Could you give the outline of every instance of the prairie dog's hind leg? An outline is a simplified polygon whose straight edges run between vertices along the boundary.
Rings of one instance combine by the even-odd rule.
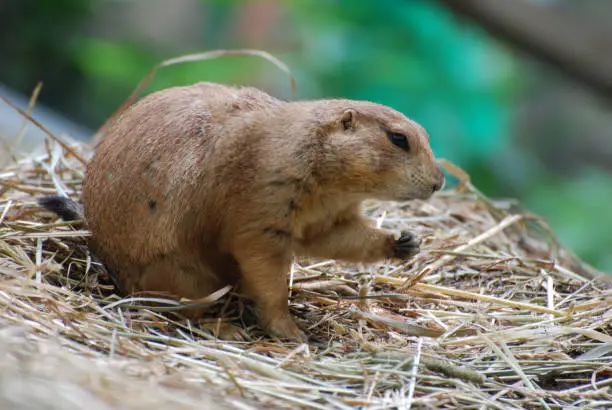
[[[204,297],[218,290],[227,284],[216,277],[212,269],[200,260],[181,257],[174,255],[167,255],[158,259],[142,269],[139,277],[133,289],[125,289],[129,292],[133,291],[150,292],[159,292],[161,297],[196,299]],[[204,312],[204,307],[177,311],[182,315],[191,319],[200,318]]]
[[[307,338],[303,331],[299,329],[289,312],[287,275],[291,265],[291,257],[273,250],[273,245],[266,249],[265,239],[258,242],[254,240],[251,244],[245,243],[236,254],[242,273],[241,283],[243,292],[255,303],[260,322],[265,330],[270,334],[281,338],[285,338],[300,342],[306,342]]]

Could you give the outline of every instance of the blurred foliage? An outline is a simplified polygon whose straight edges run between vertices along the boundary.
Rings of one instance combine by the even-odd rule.
[[[289,63],[298,80],[299,98],[339,97],[370,100],[392,106],[423,124],[432,136],[432,145],[437,154],[459,164],[471,174],[475,184],[491,196],[518,196],[527,207],[547,217],[562,240],[590,262],[611,272],[612,216],[606,216],[606,205],[612,203],[611,177],[597,170],[589,170],[571,180],[557,176],[538,166],[536,159],[516,147],[512,138],[512,115],[520,93],[521,77],[520,62],[475,26],[464,26],[436,2],[424,0],[382,0],[376,1],[332,0],[323,1],[296,0],[283,3],[285,11],[281,19],[290,25],[287,42],[293,45],[287,50],[266,49]],[[90,33],[83,27],[104,0],[56,0],[52,2],[13,2],[0,13],[0,34],[12,39],[8,51],[0,55],[0,80],[28,94],[38,80],[45,81],[41,100],[95,129],[119,106],[151,68],[162,59],[184,53],[222,47],[242,47],[227,36],[227,23],[245,1],[202,1],[204,17],[201,46],[198,50],[175,50],[170,54],[158,52],[150,45]],[[160,70],[147,91],[201,80],[248,84],[266,77],[280,90],[287,81],[268,63],[252,57],[232,57],[224,59],[174,66]]]
[[[530,210],[546,217],[554,228],[556,233],[566,245],[583,258],[610,273],[612,272],[612,213],[610,209],[612,202],[612,178],[602,170],[596,169],[584,169],[579,175],[571,179],[563,178],[556,178],[552,175],[547,175],[541,178],[535,178],[526,191],[524,203]]]
[[[74,63],[74,49],[73,40],[75,31],[94,11],[95,0],[57,0],[53,1],[9,0],[0,3],[0,36],[3,40],[0,46],[0,81],[26,93],[31,93],[38,81],[44,81],[44,100],[64,111],[69,112],[76,102],[73,97],[82,86],[83,77]]]

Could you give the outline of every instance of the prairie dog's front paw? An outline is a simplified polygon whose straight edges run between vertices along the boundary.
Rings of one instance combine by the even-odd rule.
[[[392,249],[393,257],[405,260],[409,259],[419,253],[420,249],[421,240],[415,236],[412,232],[406,231],[402,231],[399,238],[395,240]]]

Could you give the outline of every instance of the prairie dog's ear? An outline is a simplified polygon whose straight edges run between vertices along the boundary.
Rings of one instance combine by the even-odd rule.
[[[340,121],[344,130],[349,130],[353,128],[355,124],[356,118],[356,114],[355,110],[351,109],[346,109],[342,114]]]

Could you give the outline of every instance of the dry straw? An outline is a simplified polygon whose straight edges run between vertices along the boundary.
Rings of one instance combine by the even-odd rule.
[[[364,210],[385,228],[415,230],[423,239],[423,251],[408,263],[382,263],[367,267],[327,261],[296,261],[290,276],[291,311],[313,340],[309,346],[284,343],[265,337],[254,318],[251,304],[226,289],[200,302],[211,306],[208,315],[198,324],[182,319],[175,302],[160,300],[162,307],[147,308],[148,298],[117,298],[103,268],[85,247],[86,230],[60,221],[35,205],[37,195],[61,192],[78,199],[86,160],[92,153],[91,148],[50,137],[46,144],[48,153],[37,158],[3,155],[0,163],[8,163],[0,172],[0,343],[6,355],[0,364],[0,408],[21,409],[129,409],[264,408],[366,409],[415,408],[517,409],[528,408],[610,408],[612,379],[611,294],[607,279],[560,246],[543,221],[508,202],[494,202],[475,190],[465,173],[443,160],[443,167],[460,182],[426,202],[396,203],[369,202]]]

